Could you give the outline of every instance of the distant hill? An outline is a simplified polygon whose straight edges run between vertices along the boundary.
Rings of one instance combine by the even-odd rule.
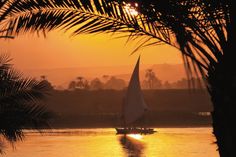
[[[67,88],[69,82],[79,76],[82,76],[89,80],[93,79],[93,78],[97,77],[101,79],[103,75],[115,76],[118,78],[125,79],[123,80],[128,81],[130,77],[133,68],[134,67],[126,65],[128,66],[118,66],[96,67],[83,67],[67,68],[45,69],[23,69],[23,73],[28,76],[33,77],[39,78],[41,75],[45,75],[50,82],[54,85],[56,86],[60,86],[64,88]],[[157,64],[153,65],[141,65],[140,68],[140,74],[141,80],[144,78],[145,74],[145,70],[151,68],[155,72],[157,77],[163,81],[166,81],[173,82],[185,77],[185,73],[184,68],[182,64]]]

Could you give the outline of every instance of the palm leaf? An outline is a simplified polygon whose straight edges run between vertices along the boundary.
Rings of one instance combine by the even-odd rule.
[[[125,7],[127,3],[134,3],[130,0],[43,0],[39,0],[33,1],[29,0],[25,0],[18,3],[11,9],[11,13],[5,22],[4,28],[8,30],[8,35],[15,34],[22,32],[48,31],[59,28],[67,31],[72,29],[73,35],[85,33],[122,33],[129,34],[128,41],[135,40],[146,37],[143,43],[136,47],[134,51],[138,50],[145,45],[157,45],[161,43],[168,44],[177,48],[189,59],[184,59],[189,74],[191,78],[195,72],[200,73],[204,78],[206,75],[206,71],[210,70],[209,66],[214,66],[220,59],[223,53],[222,50],[225,46],[227,38],[227,32],[230,27],[227,26],[230,22],[228,2],[212,2],[205,0],[200,1],[196,0],[189,1],[187,0],[173,0],[145,1],[137,0],[138,5],[135,9],[140,13],[137,15],[132,15]]]
[[[24,135],[22,129],[28,128],[37,129],[39,132],[41,128],[49,128],[49,120],[52,116],[51,112],[49,112],[45,106],[41,104],[42,99],[46,98],[46,94],[49,88],[45,82],[40,82],[33,79],[27,78],[23,78],[21,74],[17,72],[12,68],[11,64],[7,63],[12,59],[5,55],[0,56],[0,125],[0,134],[4,136],[8,140],[12,142],[23,139]]]
[[[17,34],[21,32],[33,31],[39,31],[43,30],[48,31],[59,28],[66,30],[73,30],[73,35],[77,35],[83,33],[101,33],[99,32],[112,33],[114,32],[119,33],[134,33],[136,34],[131,36],[144,36],[142,35],[151,36],[154,38],[163,42],[169,42],[169,36],[159,27],[163,26],[157,26],[159,30],[154,28],[151,24],[147,23],[145,18],[140,15],[133,15],[127,10],[122,6],[120,6],[117,2],[105,0],[79,1],[75,0],[65,0],[61,1],[55,0],[43,0],[31,1],[27,0],[19,3],[14,8],[12,12],[7,21],[5,28],[9,28],[8,34]],[[159,33],[159,36],[154,34]]]

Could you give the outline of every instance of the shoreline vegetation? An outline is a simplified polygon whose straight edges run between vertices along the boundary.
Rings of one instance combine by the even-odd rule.
[[[58,123],[57,122],[52,124],[52,129],[78,129],[95,128],[107,128],[124,127],[121,125],[115,125],[111,122],[108,120],[104,120],[99,122],[95,120],[94,121],[90,121],[90,123],[89,124],[85,124],[80,122],[74,123],[67,123],[65,122],[60,124]],[[163,124],[150,125],[146,125],[146,127],[157,128],[190,128],[207,127],[212,127],[211,123],[212,123],[211,119],[210,117],[206,117],[200,121],[195,120],[197,121],[192,120],[191,122],[185,123],[187,122],[181,123],[183,122],[176,120],[179,122],[171,122],[167,124]]]
[[[49,109],[57,115],[51,122],[52,129],[75,128],[107,128],[122,127],[121,113],[122,105],[122,100],[125,94],[126,90],[95,90],[97,91],[79,90],[72,91],[66,90],[62,91],[56,90],[52,90],[50,96],[45,103],[46,103]],[[212,110],[209,97],[206,91],[202,89],[191,90],[181,89],[172,89],[168,90],[143,90],[144,97],[149,107],[149,111],[144,122],[137,122],[137,126],[158,127],[209,127],[212,123],[210,113]]]
[[[77,126],[75,127],[58,127],[46,128],[42,128],[42,132],[43,134],[44,130],[59,130],[64,129],[62,130],[67,129],[115,129],[115,127],[123,127],[121,126]],[[193,125],[163,125],[149,126],[146,127],[150,128],[212,128],[212,125],[211,124],[201,125],[195,125],[191,124]],[[27,130],[35,130],[33,129],[24,129]]]
[[[92,127],[65,127],[47,128],[42,128],[42,129],[39,133],[37,130],[33,129],[23,129],[25,133],[26,134],[37,133],[41,134],[54,133],[70,133],[74,131],[65,131],[68,130],[79,130],[74,132],[87,131],[96,132],[96,129],[100,130],[101,129],[109,129],[109,131],[113,130],[115,133],[115,128],[111,126],[103,127],[95,127],[90,126]],[[182,129],[187,128],[185,129],[191,128],[196,129],[207,128],[211,129],[213,127],[210,125],[194,125],[190,126],[191,125],[187,126],[148,126],[151,128],[157,129],[155,130],[158,131],[158,129]]]

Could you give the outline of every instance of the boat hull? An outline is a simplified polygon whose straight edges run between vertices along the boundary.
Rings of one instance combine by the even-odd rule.
[[[115,134],[146,134],[144,135],[148,134],[152,134],[156,132],[158,131],[153,130],[155,129],[149,128],[143,128],[145,129],[137,128],[116,128],[117,133]]]

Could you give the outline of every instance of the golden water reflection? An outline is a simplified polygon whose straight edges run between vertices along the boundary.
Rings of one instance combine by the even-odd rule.
[[[144,154],[145,147],[145,143],[141,140],[142,138],[142,136],[138,134],[132,134],[130,135],[129,135],[125,136],[127,135],[121,136],[119,137],[120,143],[122,146],[123,150],[126,154],[126,156],[139,157],[143,156]]]
[[[74,129],[56,130],[52,133],[47,133],[41,136],[37,133],[28,133],[25,141],[17,143],[15,151],[10,146],[6,151],[6,157],[108,157],[112,156],[117,157],[167,157],[219,157],[216,145],[212,144],[215,140],[211,133],[212,132],[211,128],[162,128],[160,129],[156,129],[159,133],[143,136],[124,136],[116,135],[115,129]]]

